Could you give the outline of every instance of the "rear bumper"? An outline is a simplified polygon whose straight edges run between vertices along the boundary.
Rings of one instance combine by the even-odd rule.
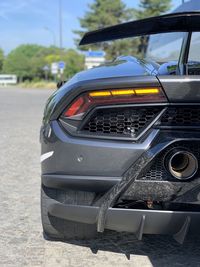
[[[65,134],[60,127],[57,122],[53,122],[48,142],[44,133],[42,141],[42,153],[53,152],[53,156],[42,162],[42,182],[46,187],[66,189],[71,189],[83,191],[90,191],[96,193],[108,193],[100,194],[100,207],[62,204],[53,199],[48,208],[48,213],[56,217],[76,222],[80,222],[90,224],[97,224],[97,228],[99,232],[103,232],[104,228],[112,230],[134,232],[141,239],[143,233],[148,234],[171,234],[181,241],[189,230],[196,231],[199,229],[200,217],[200,212],[179,211],[147,210],[126,209],[112,208],[118,199],[124,196],[128,196],[132,199],[148,199],[150,191],[152,193],[151,198],[156,201],[161,200],[169,201],[176,196],[178,192],[181,193],[179,201],[185,203],[199,204],[199,177],[198,177],[186,183],[164,180],[156,181],[136,181],[141,173],[146,171],[150,163],[164,150],[170,146],[174,146],[178,142],[190,142],[199,150],[198,145],[200,141],[199,133],[193,132],[161,132],[154,130],[149,134],[143,143],[122,143],[118,144],[110,142],[73,139]],[[141,195],[135,195],[138,191]],[[189,197],[184,195],[189,193]]]
[[[134,186],[132,186],[125,192],[121,196],[122,199],[131,200],[146,199],[147,196],[151,199],[155,201],[170,201],[172,200],[178,202],[191,202],[199,205],[199,198],[200,186],[199,182],[200,178],[199,178],[194,181],[190,182],[190,185],[186,182],[176,181],[178,182],[162,181],[147,181],[137,180],[134,182]],[[116,177],[94,176],[79,176],[59,174],[43,174],[41,177],[43,185],[49,188],[65,190],[66,189],[76,190],[80,191],[93,192],[97,194],[105,193],[110,190],[113,186],[117,185],[122,179],[122,177]],[[178,198],[179,194],[184,188],[184,198]],[[186,201],[186,195],[188,196],[188,200]]]
[[[72,175],[52,174],[43,174],[41,178],[42,178],[42,184],[48,187],[56,189],[68,189],[84,191],[99,193],[103,193],[107,191],[119,182],[121,181],[121,177],[115,177],[95,176],[78,176]]]
[[[50,125],[42,127],[40,141],[41,139],[42,157],[47,153],[52,152],[52,156],[42,162],[41,166],[42,170],[42,174],[69,174],[73,176],[90,176],[121,177],[129,168],[145,151],[149,149],[151,144],[158,134],[159,130],[155,129],[151,130],[145,135],[145,139],[140,141],[142,143],[124,142],[120,142],[104,140],[92,140],[84,138],[75,138],[67,134],[61,127],[57,121],[52,121]]]
[[[105,225],[105,229],[108,229],[118,231],[123,231],[135,233],[140,240],[143,234],[167,234],[174,235],[175,239],[181,243],[184,241],[185,236],[188,232],[195,232],[199,231],[200,216],[200,212],[176,211],[147,210],[130,209],[109,208],[107,211]],[[62,204],[54,200],[53,199],[48,208],[48,212],[53,216],[64,219],[69,220],[76,222],[80,222],[90,224],[96,224],[98,216],[99,211],[99,207],[89,206],[72,205],[68,205]]]

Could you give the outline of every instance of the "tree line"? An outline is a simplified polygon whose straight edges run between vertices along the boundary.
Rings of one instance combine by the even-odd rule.
[[[3,51],[4,50],[0,49],[0,73],[16,74],[21,81],[37,79],[44,79],[46,76],[44,66],[50,66],[52,62],[64,61],[66,65],[64,72],[64,78],[67,79],[74,75],[77,72],[84,69],[84,55],[80,50],[78,44],[84,33],[90,31],[136,19],[140,19],[148,17],[155,16],[165,13],[171,8],[171,0],[141,0],[138,9],[128,8],[127,7],[122,0],[95,0],[90,4],[88,5],[88,9],[82,18],[79,18],[81,31],[74,31],[77,37],[75,43],[78,49],[62,49],[61,52],[59,48],[54,46],[48,47],[33,44],[21,45],[14,49],[5,57]],[[120,55],[128,55],[126,54],[142,56],[145,51],[146,46],[148,42],[148,37],[144,37],[142,38],[136,38],[124,39],[113,42],[109,42],[81,47],[82,50],[104,50],[106,53],[106,58],[109,60],[113,59]],[[48,78],[53,80],[53,77],[49,71],[48,74]]]
[[[84,68],[84,56],[79,52],[73,49],[63,49],[62,51],[57,47],[46,47],[38,45],[32,44],[28,44],[26,45],[21,45],[16,48],[9,53],[6,57],[3,56],[3,52],[4,51],[0,50],[0,72],[6,74],[16,74],[19,80],[20,81],[35,80],[35,81],[43,79],[46,77],[49,80],[54,79],[54,78],[50,71],[51,63],[60,61],[61,60],[65,62],[66,66],[65,70],[63,75],[67,78],[71,77],[77,72]],[[45,66],[49,67],[48,73],[44,73],[48,70],[45,70]]]

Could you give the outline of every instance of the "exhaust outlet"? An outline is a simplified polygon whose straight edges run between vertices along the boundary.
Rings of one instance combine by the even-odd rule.
[[[171,174],[174,177],[180,180],[186,180],[191,178],[194,177],[194,176],[198,170],[198,161],[195,155],[192,153],[186,150],[180,150],[174,149],[176,150],[171,151],[166,158],[165,163],[166,166],[168,170]]]

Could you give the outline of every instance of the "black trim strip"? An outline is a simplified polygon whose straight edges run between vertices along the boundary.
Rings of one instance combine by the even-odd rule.
[[[51,174],[43,174],[42,177],[42,182],[46,187],[55,188],[66,189],[64,188],[70,189],[86,191],[92,192],[101,193],[108,191],[110,188],[116,184],[121,181],[121,177],[111,177],[91,176],[75,176],[71,175]]]
[[[79,45],[83,45],[95,43],[99,42],[108,41],[125,38],[146,35],[162,33],[175,32],[183,32],[200,31],[200,12],[183,12],[181,13],[175,13],[154,17],[144,19],[120,24],[105,28],[89,32],[85,34],[79,44]]]

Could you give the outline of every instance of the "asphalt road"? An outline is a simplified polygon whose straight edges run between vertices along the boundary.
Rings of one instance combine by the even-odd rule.
[[[153,236],[145,236],[142,241],[137,241],[134,235],[112,233],[108,232],[104,235],[100,235],[97,239],[86,242],[75,240],[70,243],[54,242],[50,242],[43,239],[40,216],[40,166],[39,159],[40,155],[39,130],[41,122],[43,106],[51,91],[41,90],[36,90],[4,88],[0,90],[0,266],[54,266],[78,266],[82,267],[111,266],[143,266],[171,266],[200,266],[200,238],[196,236],[188,238],[182,246],[176,243],[171,237]]]

